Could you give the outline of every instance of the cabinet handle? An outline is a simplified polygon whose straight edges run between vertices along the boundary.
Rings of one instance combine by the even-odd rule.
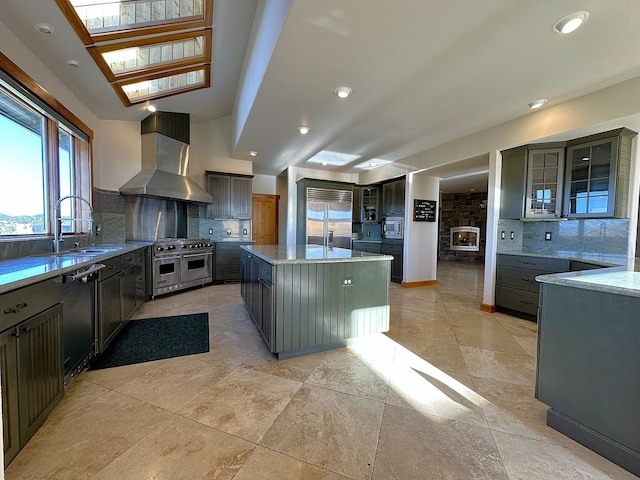
[[[30,332],[32,327],[28,326],[23,329],[17,328],[15,333],[11,334],[14,336],[17,337],[23,336],[22,335]]]
[[[20,311],[28,306],[27,303],[19,303],[21,304],[17,304],[15,308],[6,308],[4,311],[5,314],[11,314],[20,312]]]

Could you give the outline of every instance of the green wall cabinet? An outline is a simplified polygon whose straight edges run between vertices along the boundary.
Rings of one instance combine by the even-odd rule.
[[[207,192],[213,196],[214,200],[212,204],[207,205],[207,217],[214,219],[252,219],[252,176],[229,174],[216,172],[206,171]]]
[[[382,217],[395,216],[403,216],[405,213],[405,189],[406,183],[405,178],[400,179],[385,183],[382,184]]]

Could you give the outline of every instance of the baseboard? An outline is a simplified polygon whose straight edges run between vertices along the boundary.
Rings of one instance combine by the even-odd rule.
[[[412,288],[429,286],[433,286],[437,285],[438,281],[436,280],[423,280],[425,281],[409,282],[401,282],[401,286],[405,288]]]
[[[481,311],[492,313],[496,312],[496,306],[494,305],[482,303],[480,307]]]

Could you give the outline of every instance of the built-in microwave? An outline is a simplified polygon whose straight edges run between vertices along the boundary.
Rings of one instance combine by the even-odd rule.
[[[387,217],[383,222],[383,237],[389,239],[403,239],[403,225],[404,219],[401,217]]]

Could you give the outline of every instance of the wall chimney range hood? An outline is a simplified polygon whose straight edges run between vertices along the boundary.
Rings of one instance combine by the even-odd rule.
[[[155,112],[141,121],[141,140],[142,170],[120,188],[120,193],[124,195],[133,195],[205,203],[212,203],[214,198],[187,175],[189,158],[189,114],[165,112]]]

